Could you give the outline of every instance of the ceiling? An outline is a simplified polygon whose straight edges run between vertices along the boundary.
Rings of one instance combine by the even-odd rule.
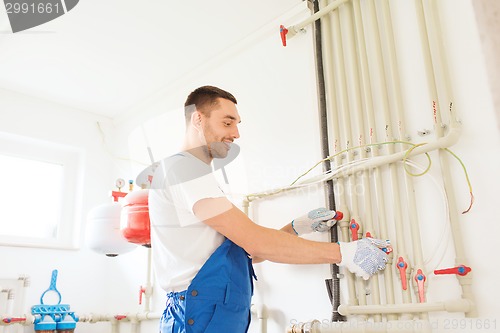
[[[150,0],[144,1],[118,0],[82,0],[70,11],[54,20],[28,30],[12,33],[6,11],[0,6],[0,88],[40,98],[73,108],[112,118],[118,117],[137,107],[151,96],[172,84],[191,70],[229,48],[300,4],[302,0],[255,0],[233,1],[229,0],[195,1]]]

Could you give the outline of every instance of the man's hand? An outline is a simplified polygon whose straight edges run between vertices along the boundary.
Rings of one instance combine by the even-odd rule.
[[[364,238],[360,240],[346,243],[342,242],[339,242],[342,259],[338,266],[342,267],[343,266],[356,275],[366,280],[371,276],[380,270],[384,270],[388,259],[387,254],[382,250],[390,247],[390,241],[370,238]]]
[[[300,217],[293,220],[291,224],[293,229],[297,235],[301,235],[313,232],[313,231],[324,232],[329,230],[338,220],[342,219],[343,215],[341,212],[337,211],[329,210],[325,208],[318,208],[311,211],[306,215]]]

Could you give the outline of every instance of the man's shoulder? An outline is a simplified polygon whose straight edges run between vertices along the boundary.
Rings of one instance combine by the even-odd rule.
[[[211,166],[204,163],[188,153],[180,152],[161,160],[155,173],[155,177],[160,177],[171,185],[174,185],[180,183],[187,182],[208,174],[212,172]]]

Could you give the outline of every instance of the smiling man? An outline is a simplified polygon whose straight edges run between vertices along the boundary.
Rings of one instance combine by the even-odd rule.
[[[154,175],[149,196],[149,211],[151,223],[151,242],[154,266],[160,286],[167,292],[166,308],[160,321],[160,333],[226,332],[237,333],[247,332],[250,321],[250,305],[253,288],[254,273],[252,264],[265,260],[282,263],[305,264],[335,263],[366,279],[385,267],[387,256],[380,248],[389,247],[388,241],[369,239],[347,243],[315,242],[296,237],[314,231],[327,231],[342,216],[336,212],[321,208],[315,209],[287,224],[280,230],[263,227],[253,222],[227,199],[217,183],[212,171],[213,160],[226,158],[233,142],[240,137],[238,127],[240,120],[235,97],[228,92],[214,86],[204,86],[192,91],[185,103],[186,130],[182,151],[163,160]]]

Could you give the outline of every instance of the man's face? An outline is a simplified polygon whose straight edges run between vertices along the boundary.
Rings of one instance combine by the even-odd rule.
[[[203,122],[203,131],[207,145],[208,151],[212,158],[225,158],[228,154],[232,142],[239,137],[238,125],[241,121],[235,104],[227,99],[218,98],[219,104],[212,110],[209,117],[202,116]]]

